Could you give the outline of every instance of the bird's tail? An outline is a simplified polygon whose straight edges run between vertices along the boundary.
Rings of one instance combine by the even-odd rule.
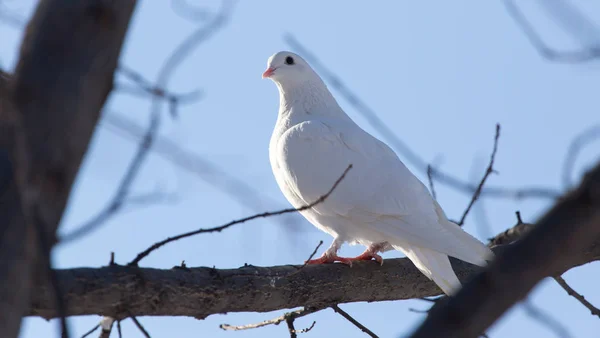
[[[446,295],[452,295],[462,286],[451,265],[448,256],[442,253],[426,248],[414,246],[406,246],[398,247],[394,246],[396,250],[402,251],[414,264],[422,273],[438,285]]]

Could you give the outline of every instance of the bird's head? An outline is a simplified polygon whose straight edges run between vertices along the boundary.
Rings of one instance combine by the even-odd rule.
[[[307,62],[298,55],[294,53],[286,51],[282,51],[273,55],[268,59],[267,66],[267,70],[262,74],[262,78],[268,78],[272,80],[281,87],[289,87],[319,79],[318,75],[314,72]]]

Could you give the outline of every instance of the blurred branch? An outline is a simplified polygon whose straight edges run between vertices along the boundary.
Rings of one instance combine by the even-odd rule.
[[[235,220],[223,225],[211,228],[204,229],[200,229],[171,237],[156,243],[138,254],[135,259],[131,261],[128,265],[133,266],[137,266],[140,261],[152,252],[169,243],[185,238],[203,233],[220,232],[234,225],[244,223],[251,220],[275,216],[305,210],[310,208],[325,201],[345,177],[348,172],[352,167],[352,164],[350,164],[327,192],[316,200],[299,208],[289,208],[271,212],[266,212]]]
[[[152,146],[160,125],[161,109],[161,97],[153,94],[150,111],[150,122],[134,156],[129,165],[113,197],[105,208],[83,225],[61,237],[60,241],[64,243],[71,242],[90,233],[102,225],[109,219],[114,216],[125,203],[130,193],[131,188],[139,172],[143,165]],[[166,88],[170,79],[175,71],[196,48],[215,34],[228,20],[231,14],[231,1],[224,0],[221,10],[213,16],[211,21],[192,32],[174,51],[166,61],[159,73],[155,86],[148,87],[151,92],[155,88]],[[143,82],[139,76],[138,82]],[[132,75],[125,70],[126,74]]]
[[[401,140],[396,135],[377,115],[370,107],[359,98],[357,94],[350,90],[344,82],[336,75],[322,64],[318,58],[305,47],[292,35],[284,35],[284,41],[306,59],[332,87],[340,93],[354,109],[369,121],[369,122],[382,136],[386,138],[401,155],[409,162],[425,173],[427,169],[427,163],[421,158],[408,146]],[[539,187],[530,187],[518,189],[514,189],[499,187],[487,187],[481,191],[481,196],[492,197],[521,199],[528,198],[543,198],[554,199],[560,196],[560,192],[551,189]],[[459,191],[468,194],[472,194],[476,192],[477,186],[469,182],[465,182],[448,174],[431,167],[431,174],[434,179]]]
[[[570,338],[571,336],[567,328],[563,325],[557,320],[541,309],[537,307],[529,300],[525,300],[522,304],[525,311],[528,316],[537,321],[543,326],[547,328],[551,331],[556,334],[557,337],[564,338]]]
[[[210,16],[210,11],[203,7],[198,6],[189,4],[187,0],[171,0],[171,7],[174,12],[181,17],[190,21],[195,22],[203,21],[207,20]]]
[[[432,175],[433,170],[431,165],[429,163],[427,166],[427,174],[429,186],[432,196],[434,200],[437,200],[437,197],[435,189],[433,180]]]
[[[460,226],[462,226],[468,214],[472,207],[478,199],[480,195],[484,185],[487,179],[491,173],[495,172],[493,168],[494,163],[497,150],[500,133],[500,125],[496,123],[496,128],[493,149],[490,157],[490,161],[484,175],[481,180],[476,189],[471,199],[460,220],[457,224]]]
[[[596,140],[600,138],[600,125],[595,125],[583,131],[576,136],[572,141],[567,151],[564,162],[563,167],[562,177],[565,188],[570,188],[573,184],[571,179],[573,172],[573,168],[580,153],[584,148]]]
[[[25,19],[20,15],[9,10],[5,4],[0,0],[0,23],[4,24],[10,27],[17,29],[23,29],[25,23]]]
[[[577,300],[591,312],[591,314],[600,318],[600,310],[588,301],[585,298],[582,294],[580,294],[570,287],[564,279],[560,276],[555,276],[554,278],[561,287],[567,292],[569,296],[571,296]]]
[[[552,62],[571,63],[580,63],[592,61],[600,57],[600,45],[586,47],[582,49],[573,51],[558,51],[547,45],[533,26],[519,8],[514,0],[502,0],[508,13],[517,24],[530,42],[542,57]],[[572,22],[580,23],[589,21],[582,13],[574,9],[572,4],[566,5],[562,5],[561,15],[570,14]],[[543,6],[553,6],[559,4],[561,1],[552,1],[544,4],[541,2]],[[597,33],[594,35],[597,37]]]
[[[579,187],[565,196],[547,212],[523,238],[511,245],[496,257],[483,271],[463,286],[454,297],[449,297],[448,302],[432,310],[427,318],[417,330],[413,333],[412,337],[473,337],[483,332],[501,316],[504,312],[518,301],[524,298],[543,277],[560,275],[572,266],[572,262],[581,258],[580,247],[588,248],[600,239],[600,161],[595,168],[586,174]]]
[[[123,42],[136,2],[132,0],[116,2],[93,0],[81,2],[67,2],[55,0],[42,0],[38,4],[34,14],[27,26],[21,46],[17,65],[10,86],[9,95],[0,94],[0,148],[8,153],[14,177],[0,198],[0,257],[0,337],[17,337],[22,317],[28,309],[33,280],[43,279],[54,286],[51,293],[53,301],[59,312],[66,312],[55,270],[50,267],[50,251],[76,175],[103,105],[112,87],[114,74]],[[66,324],[62,320],[62,337],[68,336]],[[49,270],[48,276],[40,274]],[[2,83],[7,75],[2,74]]]
[[[208,184],[226,193],[233,199],[237,201],[240,205],[248,207],[256,212],[264,210],[267,205],[277,205],[278,202],[267,197],[263,193],[244,181],[228,173],[214,163],[193,152],[189,151],[167,138],[156,135],[152,151],[165,160],[180,168],[185,170],[201,179]],[[144,132],[143,128],[121,114],[112,113],[110,114],[105,114],[100,122],[105,124],[120,135],[135,141],[142,137]],[[292,223],[293,216],[291,214],[285,222],[287,224]]]

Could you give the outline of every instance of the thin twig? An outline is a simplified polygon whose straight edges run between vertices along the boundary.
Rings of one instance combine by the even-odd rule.
[[[90,220],[78,228],[62,237],[60,242],[69,242],[79,238],[93,231],[103,224],[117,212],[123,205],[128,197],[132,185],[146,159],[149,152],[152,146],[160,125],[161,111],[161,97],[153,94],[150,111],[150,123],[139,145],[137,150],[126,171],[116,191],[114,196],[106,207]],[[213,16],[213,20],[202,26],[190,34],[174,51],[166,61],[160,71],[155,85],[149,87],[154,88],[166,88],[169,80],[177,68],[194,49],[203,42],[214,35],[227,21],[231,13],[233,1],[228,0],[224,0],[221,10]]]
[[[296,333],[300,334],[310,332],[308,331],[312,330],[316,323],[316,321],[313,321],[313,322],[310,326],[300,330],[294,330],[294,333]]]
[[[353,108],[369,121],[372,126],[391,143],[391,145],[405,157],[407,161],[411,163],[416,167],[425,172],[428,164],[421,158],[400,139],[398,138],[396,133],[389,128],[366,103],[361,100],[358,95],[351,91],[341,79],[319,61],[318,58],[299,42],[294,36],[288,34],[284,36],[284,41],[293,49],[297,50],[319,73],[326,81],[344,97]],[[487,187],[480,193],[486,197],[509,198],[519,199],[530,198],[542,198],[557,199],[562,192],[543,187],[529,187],[518,189],[514,189],[499,187]],[[466,182],[432,167],[432,175],[435,179],[444,184],[450,186],[463,193],[473,194],[478,187],[468,182]]]
[[[135,324],[142,333],[146,338],[151,338],[151,337],[147,331],[143,326],[137,319],[135,316],[130,316],[130,317]]]
[[[373,338],[378,338],[378,336],[359,322],[356,320],[346,312],[341,309],[338,305],[334,305],[330,307],[337,313],[344,317],[363,332]]]
[[[211,228],[204,228],[171,237],[156,243],[138,254],[135,259],[128,264],[130,266],[137,266],[140,261],[155,250],[171,242],[175,241],[202,233],[219,232],[234,225],[244,223],[251,220],[275,216],[298,211],[302,211],[311,208],[316,205],[323,202],[336,188],[345,177],[348,172],[352,167],[351,163],[335,182],[328,192],[320,197],[315,201],[307,205],[305,205],[299,208],[289,208],[271,212],[266,212],[246,217],[241,219],[235,220],[220,226]]]
[[[100,324],[95,325],[92,329],[91,329],[82,335],[81,338],[84,338],[89,336],[97,330],[100,326]]]
[[[500,134],[500,125],[496,124],[495,136],[493,145],[493,149],[490,157],[490,161],[484,175],[481,180],[476,189],[471,199],[458,224],[459,226],[463,225],[469,212],[474,204],[480,196],[484,185],[486,181],[490,174],[494,172],[493,165],[494,165],[495,157],[497,152],[498,142]]]
[[[286,317],[286,322],[288,329],[289,335],[290,333],[290,338],[297,338],[296,330],[294,326],[294,318],[290,317],[288,317],[287,319]]]
[[[600,309],[596,307],[588,301],[587,301],[583,295],[577,292],[567,284],[567,282],[560,276],[555,276],[554,278],[559,285],[567,292],[569,296],[571,296],[577,300],[591,312],[591,314],[600,318]]]
[[[435,189],[432,175],[433,171],[432,167],[429,163],[427,166],[427,173],[429,184],[430,191],[434,200],[437,200],[437,197]]]
[[[525,311],[531,318],[539,322],[552,331],[560,338],[570,338],[571,336],[567,328],[563,325],[557,320],[553,318],[542,310],[529,301],[525,300],[523,304]]]
[[[121,321],[119,319],[117,322],[117,326],[118,338],[122,338],[121,323],[120,325]]]
[[[319,248],[323,243],[323,242],[321,239],[318,244],[315,248],[311,254],[301,267],[297,270],[287,275],[286,278],[288,278],[298,273],[308,265],[308,261],[310,261],[316,254]]]
[[[322,308],[305,307],[300,309],[286,313],[284,315],[268,320],[263,321],[258,323],[243,325],[235,326],[227,324],[221,324],[219,327],[224,330],[232,331],[236,331],[252,329],[258,328],[270,325],[278,325],[283,322],[290,318],[296,319],[322,310]]]

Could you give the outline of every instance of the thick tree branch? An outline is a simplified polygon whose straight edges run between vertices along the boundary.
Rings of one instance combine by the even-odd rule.
[[[543,277],[559,275],[570,267],[573,261],[580,259],[581,255],[580,248],[597,247],[600,236],[600,162],[595,168],[586,175],[578,188],[565,196],[537,222],[537,225],[520,240],[502,253],[480,274],[476,276],[461,289],[454,297],[450,297],[448,302],[432,310],[427,318],[411,337],[476,337],[483,332],[514,304],[523,299]]]
[[[37,267],[49,257],[38,258],[35,232],[44,231],[43,238],[53,240],[74,180],[105,100],[112,87],[114,72],[131,15],[135,4],[134,0],[123,1],[93,0],[70,2],[54,0],[41,0],[26,30],[14,76],[0,107],[0,149],[8,153],[14,178],[2,194],[3,201],[0,212],[0,282],[2,286],[0,293],[0,337],[17,337],[20,325],[20,317],[28,311],[30,284],[35,272],[43,271]]]
[[[352,268],[341,264],[321,265],[308,265],[297,273],[298,266],[286,266],[264,267],[247,266],[236,269],[195,268],[166,270],[120,266],[56,270],[64,294],[69,316],[98,314],[111,317],[117,320],[128,317],[130,313],[139,316],[189,316],[202,319],[212,314],[231,312],[263,312],[303,306],[307,307],[324,308],[337,304],[353,302],[409,299],[440,295],[441,291],[415,267],[409,259],[387,259],[382,267],[373,262],[356,262]],[[32,300],[29,315],[50,318],[56,317],[57,313],[52,301],[50,285],[40,284]],[[583,251],[564,266],[564,270],[600,259],[600,238],[595,243]],[[451,260],[459,278],[464,282],[481,269],[467,263]],[[495,252],[501,252],[506,246],[494,247]]]

